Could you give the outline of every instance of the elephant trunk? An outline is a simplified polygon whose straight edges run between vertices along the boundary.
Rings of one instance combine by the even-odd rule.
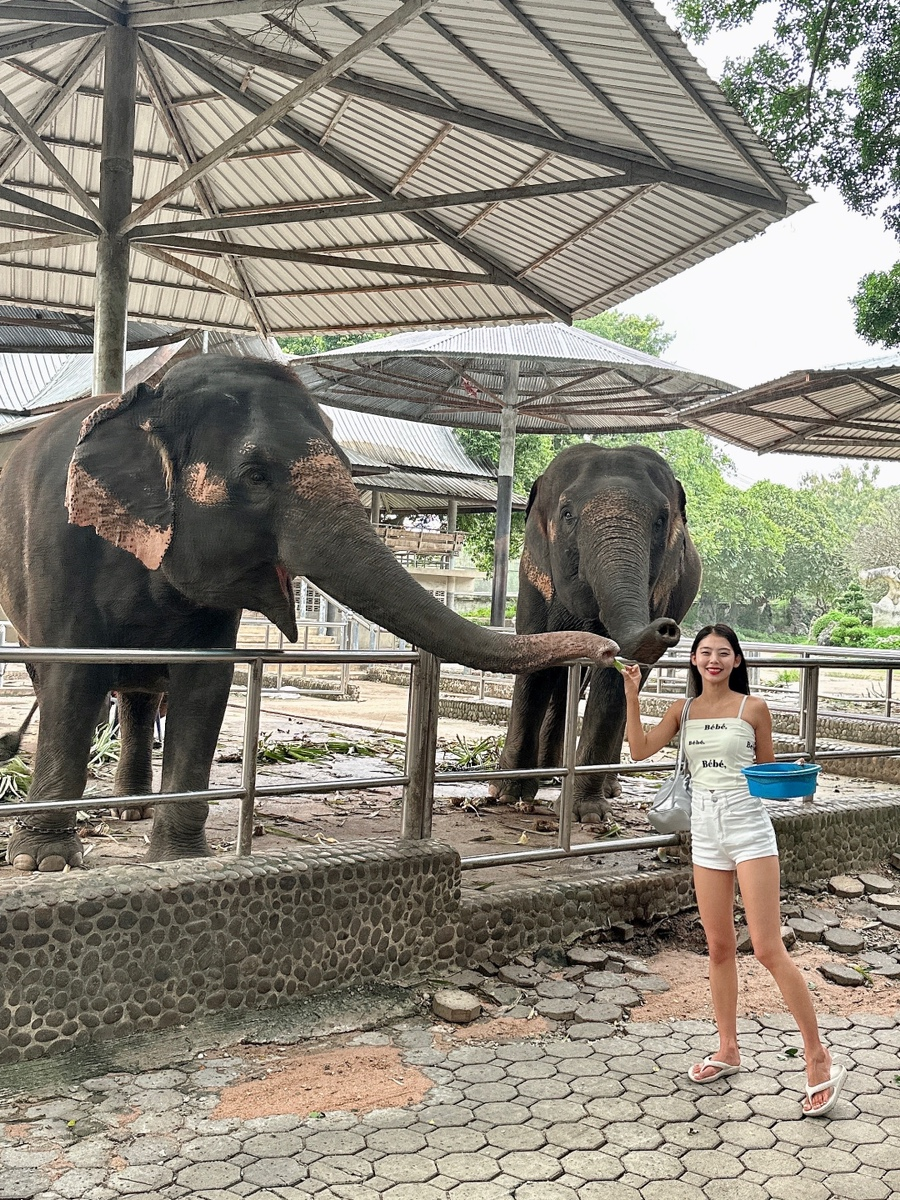
[[[622,656],[644,663],[653,663],[680,640],[681,628],[673,618],[665,617],[651,621],[649,603],[651,587],[649,579],[650,563],[648,537],[626,529],[612,532],[608,527],[592,538],[590,548],[581,554],[582,569],[598,603],[600,620],[608,632],[620,645]]]
[[[414,581],[375,533],[358,501],[338,506],[337,529],[331,535],[334,553],[321,553],[313,563],[300,551],[302,526],[297,525],[297,539],[286,536],[282,560],[292,573],[305,575],[317,586],[348,607],[414,645],[443,659],[479,669],[508,673],[528,671],[555,665],[572,659],[585,657],[602,666],[610,666],[619,647],[610,639],[580,632],[512,636],[485,630],[458,616]],[[316,521],[322,521],[326,514],[319,512]]]

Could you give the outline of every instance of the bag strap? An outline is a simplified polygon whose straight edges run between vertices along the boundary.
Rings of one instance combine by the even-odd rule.
[[[684,769],[684,761],[685,729],[689,711],[693,698],[687,699],[681,715],[679,743],[676,761],[675,772],[676,775]]]

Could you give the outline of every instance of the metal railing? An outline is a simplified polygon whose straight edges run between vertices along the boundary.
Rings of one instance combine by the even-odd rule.
[[[437,771],[437,754],[440,660],[425,651],[279,650],[121,650],[41,649],[0,645],[0,663],[47,662],[78,664],[182,664],[216,662],[247,665],[241,784],[182,793],[155,793],[124,797],[80,797],[1,805],[0,814],[21,818],[44,812],[104,809],[126,800],[129,806],[237,799],[240,803],[236,855],[251,854],[256,798],[403,786],[400,837],[416,840],[432,836],[434,785],[474,781],[559,777],[561,781],[557,846],[462,858],[463,869],[678,845],[677,834],[571,844],[576,780],[580,776],[611,773],[665,773],[674,769],[674,761],[629,763],[576,764],[582,666],[591,665],[580,660],[569,664],[562,761],[558,766],[511,770]],[[411,664],[404,773],[362,778],[344,777],[336,781],[258,784],[257,765],[264,667],[324,663],[352,666],[372,663]],[[794,658],[754,659],[754,668],[796,668],[805,674],[806,714],[803,757],[819,760],[900,755],[900,747],[867,747],[862,750],[818,751],[816,720],[820,661],[805,654]],[[873,652],[830,660],[828,665],[854,669],[894,670],[900,667],[900,656]],[[665,658],[655,668],[687,670],[689,660]],[[780,759],[797,759],[797,750],[776,755]]]

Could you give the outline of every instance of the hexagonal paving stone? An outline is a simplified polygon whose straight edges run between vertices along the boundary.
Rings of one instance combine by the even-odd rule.
[[[675,1179],[684,1173],[685,1168],[681,1160],[673,1154],[665,1151],[651,1151],[640,1150],[627,1152],[622,1158],[622,1162],[627,1172],[652,1180]]]
[[[183,1169],[177,1174],[177,1183],[191,1192],[215,1189],[227,1189],[240,1181],[242,1172],[240,1167],[224,1162],[210,1162],[204,1161]]]
[[[499,1175],[502,1169],[497,1161],[487,1154],[471,1153],[450,1153],[439,1159],[438,1166],[441,1175],[463,1182],[487,1182]]]
[[[744,1171],[741,1159],[723,1149],[708,1150],[698,1149],[689,1151],[680,1159],[685,1170],[704,1176],[708,1179],[735,1179]]]
[[[493,1146],[509,1151],[534,1151],[546,1145],[543,1131],[527,1126],[516,1126],[508,1125],[489,1129],[484,1132],[488,1142]]]
[[[559,1161],[566,1174],[586,1181],[599,1180],[614,1181],[624,1173],[625,1169],[619,1157],[602,1151],[574,1151],[567,1154]]]
[[[268,1188],[275,1187],[291,1187],[307,1177],[307,1167],[295,1158],[267,1158],[255,1163],[251,1163],[243,1167],[243,1181]]]
[[[571,1187],[555,1182],[542,1182],[540,1183],[527,1183],[516,1189],[514,1195],[516,1200],[579,1200],[578,1192]]]
[[[379,1159],[377,1163],[378,1175],[383,1178],[392,1180],[397,1183],[425,1183],[439,1173],[434,1161],[422,1155],[391,1154]]]
[[[417,1153],[424,1149],[427,1143],[425,1137],[416,1131],[404,1129],[391,1129],[387,1130],[377,1130],[366,1135],[365,1142],[369,1149],[385,1153]]]
[[[318,1159],[309,1165],[309,1174],[311,1179],[320,1180],[324,1183],[333,1185],[357,1182],[371,1178],[374,1173],[372,1164],[358,1154],[353,1155],[332,1155]]]
[[[224,1136],[203,1137],[190,1140],[180,1148],[180,1156],[196,1162],[204,1162],[225,1161],[242,1151],[241,1142],[236,1138]]]
[[[587,1103],[586,1110],[593,1117],[607,1121],[639,1121],[642,1114],[641,1105],[617,1096],[594,1098]]]
[[[618,1182],[591,1181],[578,1188],[578,1200],[642,1200],[642,1193],[634,1187]]]
[[[478,1119],[491,1125],[520,1125],[529,1119],[529,1109],[520,1104],[508,1103],[486,1103],[476,1107],[474,1113]]]
[[[601,1130],[581,1120],[576,1122],[554,1124],[543,1131],[547,1144],[573,1150],[596,1150],[605,1142],[605,1137]]]
[[[557,1160],[549,1155],[538,1151],[513,1151],[503,1156],[498,1160],[503,1173],[525,1182],[549,1181],[554,1179],[563,1173],[563,1168]]]
[[[437,1150],[448,1152],[474,1153],[487,1145],[487,1138],[485,1133],[470,1128],[447,1128],[434,1130],[426,1135],[427,1144]]]

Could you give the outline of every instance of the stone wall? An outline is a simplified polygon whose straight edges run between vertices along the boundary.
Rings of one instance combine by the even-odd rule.
[[[605,869],[602,857],[577,879],[498,886],[486,891],[465,887],[456,852],[436,842],[370,841],[239,858],[215,859],[9,878],[0,885],[0,1064],[56,1053],[92,1042],[184,1024],[196,1016],[273,1006],[313,994],[374,981],[412,982],[445,977],[462,966],[541,947],[560,946],[587,930],[649,920],[693,906],[690,868],[682,861],[627,875]],[[875,868],[900,846],[900,801],[879,799],[822,804],[802,800],[770,806],[781,846],[784,883],[799,884],[840,872]]]

